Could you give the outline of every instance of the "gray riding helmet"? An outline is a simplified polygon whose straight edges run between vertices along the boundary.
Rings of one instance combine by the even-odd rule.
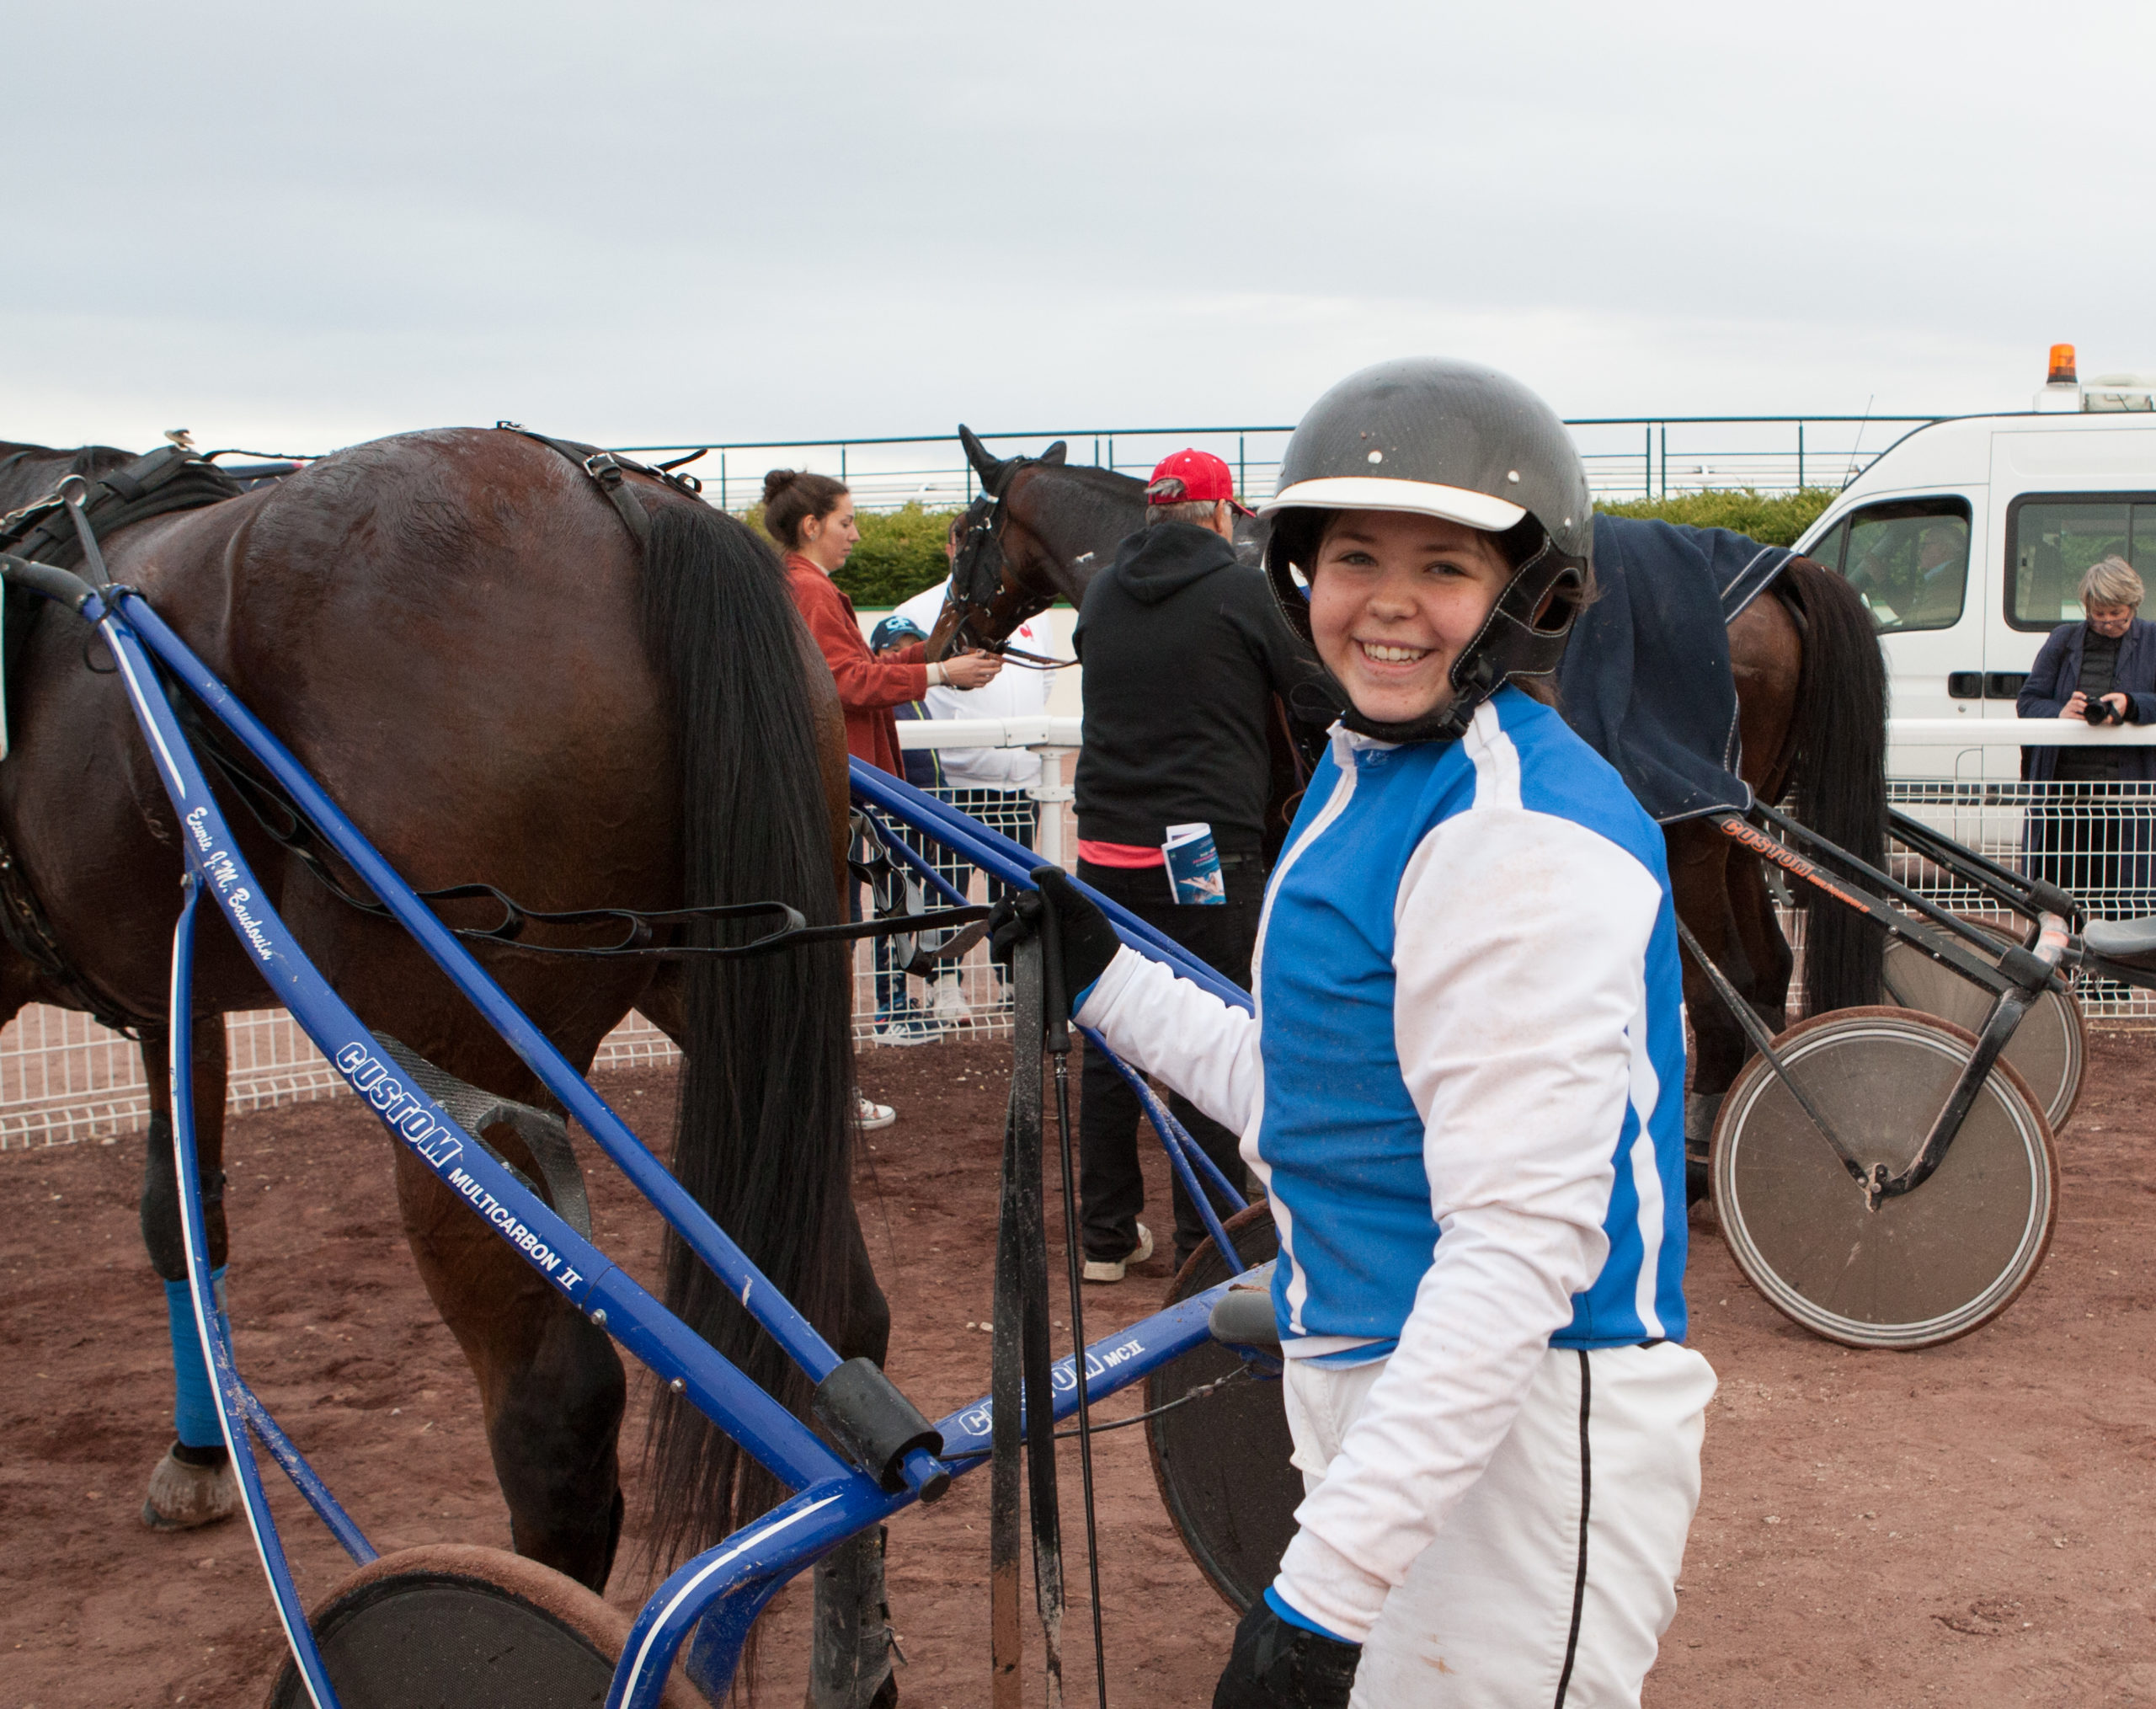
[[[1394,742],[1458,737],[1478,706],[1508,681],[1555,672],[1588,584],[1593,508],[1582,465],[1567,429],[1544,401],[1511,377],[1479,365],[1433,358],[1405,358],[1369,366],[1335,385],[1305,414],[1283,454],[1275,496],[1258,509],[1273,524],[1265,565],[1274,596],[1292,630],[1310,640],[1307,587],[1294,574],[1313,555],[1328,512],[1377,509],[1435,515],[1494,534],[1515,571],[1483,627],[1453,664],[1449,675],[1456,693],[1448,705],[1409,724],[1384,724],[1362,718],[1335,681],[1348,727]]]

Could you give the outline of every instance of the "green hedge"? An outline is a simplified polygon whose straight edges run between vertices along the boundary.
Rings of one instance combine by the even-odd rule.
[[[1654,519],[1696,526],[1726,528],[1768,544],[1790,547],[1807,526],[1822,514],[1838,493],[1838,489],[1807,488],[1791,494],[1768,494],[1752,489],[1707,489],[1650,500],[1598,504],[1600,512],[1620,516]]]
[[[950,571],[943,547],[955,510],[925,510],[917,501],[889,513],[856,512],[862,538],[834,579],[860,610],[892,607],[944,579]]]
[[[942,581],[949,571],[942,547],[955,509],[928,510],[913,502],[890,513],[856,512],[862,538],[835,579],[859,609],[887,609]],[[1769,544],[1790,546],[1837,494],[1834,489],[1809,488],[1790,494],[1762,494],[1752,489],[1710,489],[1657,499],[1599,505],[1598,510],[1614,515],[1654,518],[1699,526],[1728,528]],[[744,520],[760,528],[760,505],[744,512]]]

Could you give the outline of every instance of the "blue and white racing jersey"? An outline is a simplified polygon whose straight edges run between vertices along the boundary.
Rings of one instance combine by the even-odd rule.
[[[1662,834],[1611,769],[1547,708],[1512,689],[1496,697],[1461,743],[1393,748],[1339,733],[1311,783],[1268,895],[1257,956],[1262,1113],[1246,1153],[1274,1200],[1284,1260],[1275,1270],[1275,1304],[1289,1353],[1348,1361],[1390,1351],[1439,1242],[1441,1218],[1475,1204],[1540,1207],[1577,1221],[1591,1209],[1609,1252],[1550,1343],[1593,1349],[1685,1335],[1682,988]]]
[[[1300,1514],[1303,1529],[1394,1581],[1497,1450],[1549,1348],[1612,1348],[1686,1334],[1683,1113],[1684,1056],[1680,972],[1662,836],[1618,777],[1551,710],[1509,686],[1480,708],[1460,741],[1390,746],[1336,729],[1269,886],[1256,958],[1257,1015],[1237,1011],[1126,948],[1084,996],[1079,1018],[1242,1136],[1242,1152],[1271,1195],[1283,1247],[1273,1294],[1287,1356],[1342,1363],[1389,1359],[1368,1465],[1354,1438]]]

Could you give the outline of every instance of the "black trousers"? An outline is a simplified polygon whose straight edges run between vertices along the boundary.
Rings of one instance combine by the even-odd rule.
[[[1138,1151],[1141,1107],[1137,1097],[1112,1064],[1091,1051],[1085,1058],[1081,1084],[1080,1188],[1083,1245],[1088,1258],[1111,1261],[1128,1255],[1137,1245],[1135,1226],[1145,1199]],[[1222,868],[1228,900],[1225,905],[1178,905],[1170,900],[1168,879],[1161,868],[1127,869],[1079,863],[1077,877],[1153,926],[1230,980],[1247,989],[1265,883],[1260,857],[1254,853]],[[1203,1115],[1178,1094],[1166,1100],[1171,1112],[1234,1186],[1247,1191],[1237,1135]],[[1205,1238],[1205,1228],[1177,1178],[1172,1190],[1177,1264]]]

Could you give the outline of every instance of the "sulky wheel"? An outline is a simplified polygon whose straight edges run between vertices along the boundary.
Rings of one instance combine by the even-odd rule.
[[[1240,1381],[1149,1420],[1147,1432],[1153,1467],[1163,1503],[1187,1551],[1216,1590],[1240,1612],[1246,1610],[1271,1582],[1295,1529],[1293,1515],[1305,1493],[1300,1473],[1290,1464],[1292,1445],[1278,1381]],[[1166,1306],[1187,1299],[1277,1255],[1278,1239],[1269,1205],[1261,1202],[1235,1215],[1224,1227],[1243,1261],[1231,1273],[1210,1239],[1199,1247],[1171,1284]],[[1155,1371],[1147,1380],[1146,1408],[1161,1407],[1207,1383],[1235,1374],[1244,1360],[1229,1347],[1209,1341]]]
[[[1769,1303],[1796,1322],[1828,1339],[1861,1348],[1913,1349],[1941,1343],[1977,1328],[2005,1309],[2041,1266],[2055,1220],[2058,1171],[2051,1130],[2025,1081],[2004,1062],[1993,1068],[1940,1167],[1913,1191],[1870,1208],[1867,1197],[1763,1057],[1753,1058],[1731,1087],[1716,1127],[1712,1159],[1714,1189],[1723,1234],[1739,1268]],[[1838,1011],[1801,1023],[1775,1040],[1775,1049],[1793,1077],[1861,1163],[1898,1172],[1915,1156],[1976,1043],[1966,1030],[1908,1009],[1868,1007]]]
[[[2087,1056],[2086,1034],[2080,1004],[2071,994],[2047,990],[2029,1008],[2003,1054],[2036,1095],[2054,1135],[2063,1133],[2079,1096]],[[1975,1033],[1980,1032],[1992,1005],[1991,996],[1902,939],[1889,939],[1883,970],[1887,996],[1898,1007],[1935,1016]],[[2003,948],[2015,941],[1985,921],[1968,921]]]
[[[571,1579],[537,1562],[495,1549],[435,1544],[385,1555],[351,1576],[312,1612],[312,1624],[341,1709],[601,1709],[632,1617]],[[270,1709],[307,1709],[310,1696],[289,1658],[269,1698]],[[677,1666],[662,1701],[668,1709],[706,1709]]]

